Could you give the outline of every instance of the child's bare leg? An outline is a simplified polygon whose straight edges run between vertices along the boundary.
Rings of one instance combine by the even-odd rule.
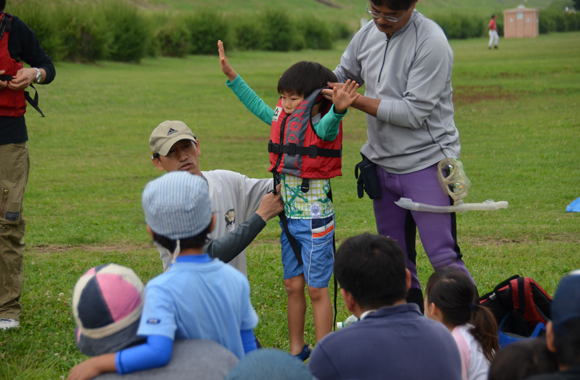
[[[284,280],[284,284],[288,297],[287,316],[289,332],[290,348],[290,353],[293,355],[297,355],[302,352],[304,345],[304,331],[306,307],[305,286],[305,280],[303,274]]]
[[[312,303],[316,341],[318,342],[332,330],[332,306],[328,289],[328,287],[322,288],[310,287],[309,285],[308,292]]]

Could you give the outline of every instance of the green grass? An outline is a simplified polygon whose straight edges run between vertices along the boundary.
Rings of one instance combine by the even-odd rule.
[[[147,182],[161,174],[149,161],[148,134],[162,121],[171,119],[184,120],[200,138],[202,151],[200,162],[204,170],[223,168],[241,172],[252,177],[267,177],[268,159],[266,151],[269,129],[243,108],[227,87],[216,57],[192,56],[185,59],[146,59],[139,65],[104,62],[97,65],[58,64],[55,83],[40,88],[40,105],[47,117],[43,119],[30,109],[27,116],[32,169],[24,203],[27,222],[22,327],[16,331],[0,332],[0,379],[61,379],[74,364],[86,358],[75,349],[70,303],[73,286],[81,274],[94,265],[110,262],[130,266],[146,281],[160,273],[162,265],[146,231],[140,203],[141,192]],[[466,201],[479,202],[489,199],[510,201],[510,208],[493,212],[474,211],[458,215],[458,236],[466,264],[483,293],[514,273],[534,277],[551,295],[563,273],[579,267],[580,237],[580,214],[565,213],[565,206],[580,195],[580,33],[541,35],[538,39],[501,40],[499,51],[487,51],[487,39],[453,41],[455,120],[461,134],[462,161],[473,186]],[[248,250],[248,271],[254,305],[261,319],[256,333],[264,345],[288,350],[282,270],[279,255],[279,226],[273,220]],[[332,181],[337,213],[337,237],[339,241],[365,231],[376,232],[370,199],[357,199],[353,167],[359,160],[359,149],[366,139],[365,116],[353,109],[344,120],[345,131],[343,176]],[[250,52],[230,54],[231,64],[269,105],[276,104],[276,86],[279,75],[293,62],[310,59],[335,68],[345,47],[346,41],[330,51],[306,51],[286,53]],[[419,275],[423,284],[432,271],[424,252],[418,252]],[[309,317],[305,332],[308,341],[314,342],[314,328]],[[339,300],[339,321],[349,315]]]

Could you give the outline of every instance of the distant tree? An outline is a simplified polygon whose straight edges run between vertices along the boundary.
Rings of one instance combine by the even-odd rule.
[[[576,11],[579,11],[580,13],[580,0],[573,0],[574,4],[574,9],[575,7]]]

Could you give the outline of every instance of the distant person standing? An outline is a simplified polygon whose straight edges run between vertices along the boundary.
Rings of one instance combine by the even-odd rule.
[[[3,11],[7,1],[3,0],[0,3],[0,219],[0,330],[19,328],[19,319],[22,307],[19,301],[21,295],[23,280],[23,263],[25,222],[22,215],[24,194],[29,174],[29,154],[27,146],[28,137],[24,115],[26,111],[25,88],[32,84],[48,84],[55,78],[55,69],[51,59],[45,52],[33,31],[20,19]],[[32,67],[23,68],[22,60]]]
[[[496,22],[497,16],[496,14],[493,14],[488,24],[489,35],[490,37],[488,48],[492,50],[492,45],[493,43],[495,49],[498,49],[498,44],[499,38],[497,30],[497,26]]]

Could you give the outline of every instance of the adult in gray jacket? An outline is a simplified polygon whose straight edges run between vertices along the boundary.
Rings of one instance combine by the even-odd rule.
[[[245,249],[256,237],[266,225],[266,221],[276,216],[284,210],[279,191],[276,196],[271,192],[273,179],[252,179],[238,173],[225,170],[201,171],[198,158],[201,153],[200,142],[186,124],[180,121],[164,121],[152,133],[149,140],[153,163],[159,170],[168,172],[182,170],[201,176],[207,180],[209,186],[213,212],[216,216],[216,225],[205,248],[209,255],[232,265],[246,275],[246,264]],[[171,254],[160,245],[156,245],[159,250],[164,269],[167,270],[171,261]]]
[[[448,207],[452,201],[448,194],[444,192],[437,178],[437,163],[448,157],[458,159],[460,152],[459,134],[454,124],[451,80],[453,61],[453,53],[444,33],[438,25],[415,10],[416,0],[370,0],[366,9],[374,20],[361,28],[347,47],[335,72],[340,82],[350,79],[366,86],[364,96],[359,97],[353,106],[367,114],[368,138],[360,152],[376,165],[382,196],[373,200],[378,233],[395,239],[407,254],[407,267],[412,273],[412,283],[407,299],[423,307],[422,295],[416,269],[415,236],[418,227],[422,243],[434,269],[448,266],[467,272],[456,239],[455,214],[443,214],[411,211],[398,207],[394,202],[405,196],[416,202]]]

